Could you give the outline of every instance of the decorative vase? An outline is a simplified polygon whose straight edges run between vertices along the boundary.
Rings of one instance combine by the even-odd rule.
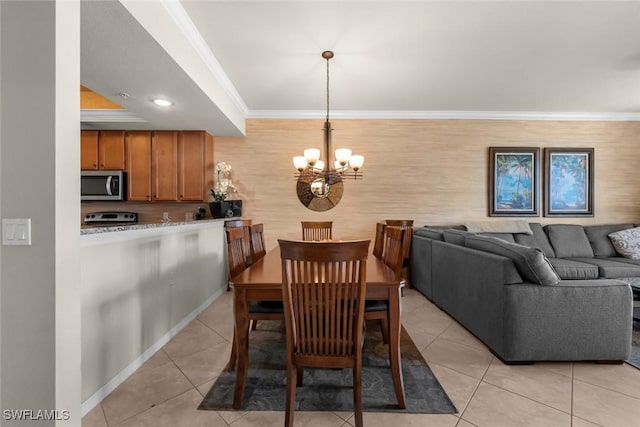
[[[210,211],[213,218],[223,218],[242,217],[242,200],[226,200],[224,201],[215,201],[209,203]]]

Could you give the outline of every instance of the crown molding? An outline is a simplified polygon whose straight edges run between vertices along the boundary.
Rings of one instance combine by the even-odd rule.
[[[520,112],[498,111],[342,111],[331,111],[330,118],[339,119],[443,119],[466,120],[538,120],[561,121],[640,121],[640,112],[615,113],[611,112]],[[314,110],[249,110],[246,118],[253,119],[318,119],[326,117],[326,111]]]

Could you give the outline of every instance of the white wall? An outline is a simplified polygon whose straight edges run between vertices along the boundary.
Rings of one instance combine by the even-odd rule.
[[[79,36],[80,14],[79,1],[0,1],[0,89],[2,94],[0,104],[0,217],[5,218],[32,218],[32,246],[3,246],[0,255],[0,282],[2,299],[0,303],[0,398],[3,409],[68,410],[71,420],[57,422],[32,420],[19,423],[24,426],[71,425],[80,427],[80,324],[79,267],[78,260],[79,244],[78,227],[80,207],[78,178],[79,158],[79,102],[78,98],[80,41]]]
[[[210,221],[200,224],[182,225],[81,236],[82,340],[82,387],[83,411],[88,411],[139,366],[210,302],[226,290],[226,246],[222,221]]]

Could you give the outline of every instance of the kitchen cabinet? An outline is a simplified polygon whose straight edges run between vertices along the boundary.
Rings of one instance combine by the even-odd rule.
[[[203,131],[157,131],[149,132],[134,131],[127,132],[126,145],[127,157],[128,200],[147,201],[193,201],[200,202],[205,201],[208,196],[205,189],[212,185],[212,180],[206,180],[207,171],[213,168],[213,140],[210,134]]]
[[[179,133],[178,154],[178,199],[184,201],[203,201],[205,184],[205,148],[207,133],[200,131],[183,131]]]
[[[151,132],[145,131],[131,131],[126,133],[127,185],[127,199],[135,201],[150,201],[152,193],[151,188]]]
[[[81,133],[81,170],[125,170],[125,131],[110,131],[104,130],[100,131],[90,130],[83,130]]]
[[[157,131],[153,132],[151,145],[152,159],[151,165],[152,169],[151,180],[152,200],[165,201],[173,201],[177,200],[178,162],[178,132],[172,131]]]

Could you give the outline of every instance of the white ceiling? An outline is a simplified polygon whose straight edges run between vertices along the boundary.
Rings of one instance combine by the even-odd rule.
[[[109,97],[148,122],[125,122],[127,128],[205,128],[215,135],[237,135],[243,133],[245,117],[322,117],[326,106],[326,64],[320,52],[333,49],[336,57],[330,61],[331,117],[572,118],[622,120],[640,120],[640,1],[357,1],[145,1],[126,0],[107,2],[82,0],[82,84]],[[148,101],[159,94],[175,101],[175,106],[161,111]],[[86,122],[85,126],[124,128],[122,122]],[[122,90],[134,95],[125,101],[117,95]]]

